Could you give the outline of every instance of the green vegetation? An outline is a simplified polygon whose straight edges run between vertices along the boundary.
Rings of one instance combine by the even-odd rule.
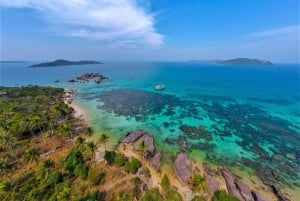
[[[114,151],[105,151],[104,159],[108,162],[109,166],[110,165],[114,164],[117,153]]]
[[[142,201],[163,201],[163,197],[162,196],[157,188],[152,188],[154,189],[149,189],[145,194],[141,200]]]
[[[100,144],[104,144],[105,152],[106,150],[106,144],[109,140],[109,136],[105,135],[107,134],[102,134],[99,139],[98,142]]]
[[[216,191],[213,197],[212,201],[239,201],[239,199],[226,193],[226,191],[224,190],[219,190],[217,191]]]
[[[193,186],[193,191],[197,193],[206,193],[207,191],[207,187],[205,179],[205,177],[198,174],[194,174],[194,176],[193,174],[190,180],[190,182]]]
[[[182,196],[181,198],[180,192],[179,194],[176,190],[172,189],[164,196],[166,197],[166,201],[182,201]]]
[[[65,170],[69,172],[70,174],[74,173],[74,171],[77,165],[79,165],[83,163],[84,162],[83,157],[80,151],[74,149],[73,148],[67,156],[64,162],[63,162]]]
[[[86,179],[86,178],[88,175],[88,168],[83,164],[79,164],[75,166],[74,172],[75,176],[80,177],[82,179]]]
[[[109,165],[116,165],[121,167],[125,165],[128,160],[126,156],[125,155],[120,153],[116,153],[115,151],[105,151],[104,159],[108,162]]]
[[[138,159],[133,158],[133,159],[130,160],[132,161],[128,161],[125,163],[124,170],[127,172],[133,174],[135,174],[139,168],[140,168],[142,164],[141,163]]]
[[[201,196],[197,196],[199,195],[195,196],[192,200],[193,201],[207,201],[207,199],[205,197]]]
[[[181,201],[182,199],[181,195],[171,186],[169,179],[167,175],[164,175],[161,181],[161,186],[163,191],[163,195],[164,195],[166,201]]]
[[[164,192],[166,192],[170,191],[171,187],[171,185],[169,179],[167,175],[164,175],[161,181],[161,186]]]

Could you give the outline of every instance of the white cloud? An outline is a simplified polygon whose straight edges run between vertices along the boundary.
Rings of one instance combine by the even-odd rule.
[[[279,36],[291,34],[297,34],[299,36],[300,25],[294,25],[292,26],[283,27],[279,28],[270,30],[267,30],[255,33],[249,35],[249,37],[262,37],[275,36]]]
[[[148,4],[142,5],[141,1],[135,0],[67,0],[63,1],[59,0],[0,0],[0,6],[14,7],[19,8],[29,8],[38,10],[50,24],[60,28],[57,28],[59,33],[60,34],[68,36],[79,37],[98,40],[101,41],[112,41],[118,43],[126,44],[128,40],[132,44],[136,45],[161,46],[163,42],[163,36],[157,32],[154,26],[155,20],[154,15],[145,9],[149,6]]]

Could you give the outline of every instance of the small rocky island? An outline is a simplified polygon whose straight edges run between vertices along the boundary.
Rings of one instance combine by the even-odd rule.
[[[102,82],[107,79],[109,78],[99,73],[85,73],[83,74],[75,79],[71,79],[67,81],[70,82],[79,82],[83,83],[88,82],[91,80],[93,80],[98,84]],[[55,82],[57,82],[56,80]]]
[[[228,65],[232,65],[247,66],[264,65],[273,65],[272,62],[271,62],[267,60],[254,59],[246,58],[238,58],[234,59],[226,60],[217,61],[216,64]]]
[[[50,67],[61,66],[78,65],[96,64],[102,64],[102,62],[86,60],[78,61],[71,61],[60,59],[50,62],[48,62],[36,64],[29,66],[30,67]]]

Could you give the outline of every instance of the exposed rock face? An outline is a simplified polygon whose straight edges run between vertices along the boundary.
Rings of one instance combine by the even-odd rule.
[[[214,194],[218,189],[219,191],[219,184],[218,182],[214,177],[208,176],[206,180],[208,188],[209,196],[211,198],[212,198]]]
[[[252,195],[253,195],[255,201],[269,201],[259,193],[255,191],[252,191]]]
[[[180,153],[177,157],[174,163],[174,166],[175,172],[182,184],[186,185],[186,183],[187,185],[192,174],[192,165],[191,161],[190,161],[185,153]]]
[[[153,156],[155,151],[154,142],[154,141],[153,137],[145,132],[143,135],[134,142],[134,149],[136,152],[139,148],[140,144],[144,142],[144,145],[147,149],[147,151],[145,155],[146,158],[149,158]]]
[[[290,199],[286,198],[282,193],[280,189],[276,186],[275,185],[271,185],[272,190],[277,198],[278,198],[279,201],[290,201]]]
[[[152,158],[150,162],[150,166],[151,166],[157,171],[159,170],[161,165],[162,156],[163,155],[159,152],[155,154],[153,158]]]
[[[147,148],[147,153],[146,157],[152,157],[154,155],[155,149],[154,145],[154,141],[153,137],[147,134],[145,134],[144,143]]]
[[[244,201],[244,200],[240,193],[235,184],[234,177],[229,171],[228,169],[221,169],[221,172],[226,182],[227,189],[229,194],[230,194],[237,197],[239,200]]]
[[[236,186],[244,200],[247,201],[254,201],[254,199],[251,192],[251,189],[246,185],[242,182],[240,181],[235,181]]]
[[[133,132],[127,133],[126,137],[124,138],[122,142],[125,143],[132,143],[136,141],[143,136],[146,132],[144,131],[135,131]]]

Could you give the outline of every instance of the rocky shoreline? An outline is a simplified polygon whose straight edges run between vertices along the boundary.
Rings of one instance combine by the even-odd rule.
[[[228,168],[224,167],[219,168],[216,170],[210,168],[207,164],[203,164],[203,172],[200,171],[197,166],[194,165],[192,161],[185,152],[179,152],[174,161],[173,166],[176,176],[182,186],[186,186],[192,191],[192,186],[190,182],[192,175],[199,174],[203,174],[206,182],[208,195],[207,196],[211,199],[216,191],[223,189],[227,191],[231,195],[236,197],[242,201],[266,201],[271,200],[264,196],[259,192],[255,189],[253,189],[240,180],[240,178],[232,173]],[[130,132],[126,134],[122,142],[124,144],[128,144],[132,145],[133,152],[139,151],[139,147],[142,142],[144,143],[146,148],[146,152],[145,159],[149,160],[149,164],[156,172],[161,172],[162,158],[162,153],[156,150],[153,137],[145,131],[137,130],[139,131]],[[290,201],[290,199],[285,196],[278,187],[274,185],[270,185],[270,190],[279,201]],[[220,179],[226,183],[225,188],[220,184]]]

